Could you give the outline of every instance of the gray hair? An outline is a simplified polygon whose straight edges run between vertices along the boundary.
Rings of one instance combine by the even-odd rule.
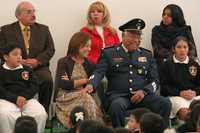
[[[22,5],[26,4],[24,3],[28,3],[32,4],[30,2],[26,1],[22,1],[22,2],[18,4],[15,10],[15,17],[18,18],[18,17],[21,13],[23,9]]]
[[[15,17],[18,18],[18,17],[21,13],[22,9],[21,11],[21,4],[23,3],[21,3],[16,7],[15,12]]]

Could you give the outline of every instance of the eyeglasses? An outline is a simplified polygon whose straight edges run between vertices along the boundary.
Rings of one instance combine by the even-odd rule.
[[[32,10],[23,10],[23,12],[25,12],[27,14],[33,14],[37,11],[34,9]]]

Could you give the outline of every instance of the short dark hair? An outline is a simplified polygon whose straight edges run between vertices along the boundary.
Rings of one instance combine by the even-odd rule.
[[[74,107],[70,113],[70,118],[72,125],[75,125],[80,122],[87,119],[88,117],[88,113],[85,108],[84,108],[81,106],[77,106],[75,107]],[[76,116],[77,113],[82,113],[83,117],[83,120],[78,118],[77,114]]]
[[[140,130],[144,133],[163,133],[163,132],[167,127],[167,126],[164,120],[160,115],[150,112],[148,113],[146,113],[141,117],[140,122]]]
[[[75,56],[79,54],[79,50],[82,45],[84,46],[87,42],[88,40],[89,42],[90,36],[86,33],[82,32],[78,32],[74,34],[71,38],[69,43],[68,48],[67,56]]]
[[[3,49],[2,53],[3,52],[2,54],[5,55],[9,55],[10,52],[16,48],[22,49],[20,45],[16,43],[7,43]]]
[[[183,36],[177,36],[174,41],[173,44],[173,48],[174,50],[178,42],[182,40],[186,42],[188,45],[188,49],[189,47],[189,42],[187,38]]]
[[[129,112],[129,116],[132,115],[135,117],[136,122],[138,122],[138,124],[142,116],[146,113],[151,112],[149,109],[145,108],[138,108],[136,109],[135,109]]]
[[[172,22],[173,21],[172,23],[177,26],[180,27],[185,26],[183,25],[187,25],[186,24],[183,12],[180,6],[179,6],[175,4],[170,4],[166,6],[163,10],[162,16],[167,8],[168,9],[171,11]],[[163,24],[162,20],[161,23],[162,24]]]
[[[114,133],[114,131],[110,128],[106,127],[104,124],[97,121],[91,120],[85,120],[87,121],[83,121],[80,125],[80,133]]]
[[[193,110],[195,106],[200,105],[200,100],[199,99],[197,100],[193,100],[190,104],[189,109],[192,110]]]
[[[198,104],[194,106],[190,113],[190,116],[189,121],[191,125],[191,127],[192,125],[195,130],[197,125],[198,120],[200,117],[200,105]]]
[[[16,121],[15,126],[14,133],[37,133],[37,125],[36,121],[33,117],[29,116],[21,116],[23,117],[19,117]]]

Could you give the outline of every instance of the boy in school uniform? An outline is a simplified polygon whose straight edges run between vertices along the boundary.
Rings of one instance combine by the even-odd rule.
[[[10,44],[4,48],[3,55],[5,62],[0,68],[0,122],[0,133],[13,133],[15,123],[17,118],[24,115],[30,116],[34,117],[38,125],[38,133],[42,133],[45,127],[46,120],[47,118],[47,114],[43,106],[35,99],[33,99],[34,95],[38,92],[38,83],[37,78],[33,72],[31,68],[22,65],[22,52],[20,47],[18,44],[14,44],[10,45]]]

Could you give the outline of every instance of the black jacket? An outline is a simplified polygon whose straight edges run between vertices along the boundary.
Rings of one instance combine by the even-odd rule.
[[[154,54],[154,56],[158,63],[160,62],[162,63],[164,58],[168,58],[171,54],[172,56],[172,48],[174,41],[177,36],[183,36],[187,38],[189,42],[189,55],[193,57],[197,57],[197,53],[195,44],[191,30],[191,28],[190,26],[176,27],[169,26],[165,26],[161,24],[161,25],[158,26],[158,25],[153,28],[152,31],[152,36],[151,40]]]
[[[70,57],[63,57],[59,59],[57,65],[56,75],[55,86],[56,91],[55,92],[55,97],[57,94],[58,88],[61,88],[67,90],[73,90],[74,88],[74,80],[71,79],[71,77],[73,70],[75,61]],[[84,60],[83,66],[88,76],[88,79],[89,77],[92,73],[94,69],[94,65],[92,65],[89,61],[85,59],[85,62]],[[66,73],[68,76],[69,80],[63,80],[62,81],[61,76],[65,75]]]

